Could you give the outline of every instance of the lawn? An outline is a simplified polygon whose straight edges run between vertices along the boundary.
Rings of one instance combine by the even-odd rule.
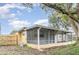
[[[54,47],[52,48],[46,49],[42,52],[31,48],[26,46],[23,48],[17,47],[19,46],[0,46],[0,55],[78,55],[79,53],[79,43],[71,45],[70,45],[58,47]]]
[[[75,45],[76,44],[64,46],[51,48],[46,50],[47,52],[47,54],[54,55],[79,55],[79,43],[78,43]]]

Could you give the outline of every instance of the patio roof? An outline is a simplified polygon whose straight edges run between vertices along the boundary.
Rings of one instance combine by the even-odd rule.
[[[52,30],[60,32],[68,33],[72,33],[72,32],[65,30],[56,29],[50,26],[45,26],[39,25],[36,25],[32,26],[26,29],[28,30],[36,28],[42,28],[50,30]]]
[[[42,28],[55,31],[62,33],[62,32],[65,33],[72,33],[72,32],[65,30],[56,29],[50,26],[46,26],[38,25],[33,25],[35,26],[28,27],[24,27],[16,31],[13,32],[15,33],[16,32],[20,32],[33,29],[36,28]]]

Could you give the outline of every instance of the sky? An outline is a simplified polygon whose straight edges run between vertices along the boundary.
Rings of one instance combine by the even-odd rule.
[[[35,4],[34,3],[33,8],[26,7],[21,4],[13,4],[15,3],[11,4],[12,3],[8,4],[10,3],[4,4],[6,3],[0,3],[0,20],[1,30],[1,34],[8,34],[13,30],[17,30],[23,27],[29,27],[33,25],[38,24],[47,25],[48,23],[48,14],[43,10],[39,7],[39,4]]]

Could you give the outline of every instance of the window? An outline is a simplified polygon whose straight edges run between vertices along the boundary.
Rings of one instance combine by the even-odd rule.
[[[44,34],[40,34],[40,37],[44,37]]]
[[[44,33],[42,32],[40,32],[40,37],[44,37]]]
[[[44,33],[40,32],[40,37],[44,37]],[[35,32],[34,35],[34,37],[37,37],[37,32]]]

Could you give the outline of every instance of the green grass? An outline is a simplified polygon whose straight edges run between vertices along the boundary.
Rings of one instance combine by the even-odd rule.
[[[48,49],[47,52],[48,54],[59,55],[79,55],[79,41],[78,43],[71,45],[64,46],[60,47],[56,47]]]

